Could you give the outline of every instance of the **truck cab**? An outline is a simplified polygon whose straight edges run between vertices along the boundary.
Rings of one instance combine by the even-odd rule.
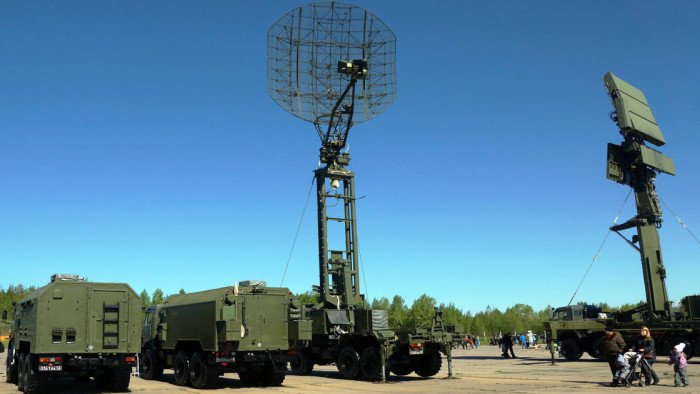
[[[571,305],[569,306],[561,307],[554,310],[552,318],[553,320],[566,321],[596,320],[603,317],[607,317],[608,312],[602,312],[601,308],[591,305]],[[605,314],[605,316],[600,316],[601,312]]]
[[[601,308],[591,305],[570,305],[554,309],[551,320],[545,322],[545,328],[547,332],[547,337],[558,342],[561,355],[568,360],[578,360],[586,351],[591,357],[598,358],[602,357],[599,347],[602,340],[602,335],[605,324],[605,320],[611,316],[608,312],[601,312]]]

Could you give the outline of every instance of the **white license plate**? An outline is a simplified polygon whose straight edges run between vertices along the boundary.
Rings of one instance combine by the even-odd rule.
[[[39,371],[62,371],[62,366],[49,366],[41,365],[37,367]]]
[[[227,363],[231,363],[235,362],[235,357],[216,357],[215,360],[218,363],[222,363],[226,362]]]
[[[419,349],[411,349],[409,354],[412,355],[422,355],[423,353],[423,349],[421,348]]]

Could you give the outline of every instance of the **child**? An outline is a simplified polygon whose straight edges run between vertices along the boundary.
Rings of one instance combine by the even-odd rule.
[[[685,347],[685,343],[681,343],[673,347],[675,352],[671,354],[670,358],[669,365],[674,365],[675,376],[674,379],[674,386],[676,387],[680,386],[681,381],[684,387],[688,387],[689,383],[687,375],[687,362],[686,357],[683,351]]]
[[[615,362],[616,369],[613,375],[613,378],[617,385],[618,384],[623,383],[624,379],[626,378],[630,371],[630,366],[628,360],[622,355],[618,355]]]

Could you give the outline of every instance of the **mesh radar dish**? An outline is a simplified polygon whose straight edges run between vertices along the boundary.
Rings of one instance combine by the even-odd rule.
[[[276,21],[267,32],[267,91],[274,100],[289,113],[315,124],[324,147],[338,149],[344,146],[351,126],[374,118],[392,104],[397,96],[396,71],[396,39],[394,33],[377,17],[364,9],[350,4],[335,2],[315,2],[293,9]]]

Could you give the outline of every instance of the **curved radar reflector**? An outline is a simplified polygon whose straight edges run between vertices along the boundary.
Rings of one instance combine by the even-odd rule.
[[[350,4],[334,2],[315,2],[293,9],[277,20],[267,32],[267,91],[278,104],[293,115],[318,125],[328,125],[339,121],[337,112],[332,116],[334,107],[348,84],[348,75],[339,72],[339,61],[367,60],[367,74],[357,82],[353,104],[348,96],[340,104],[353,106],[352,125],[375,118],[393,103],[397,95],[396,72],[396,39],[394,33],[377,17],[364,9]]]

